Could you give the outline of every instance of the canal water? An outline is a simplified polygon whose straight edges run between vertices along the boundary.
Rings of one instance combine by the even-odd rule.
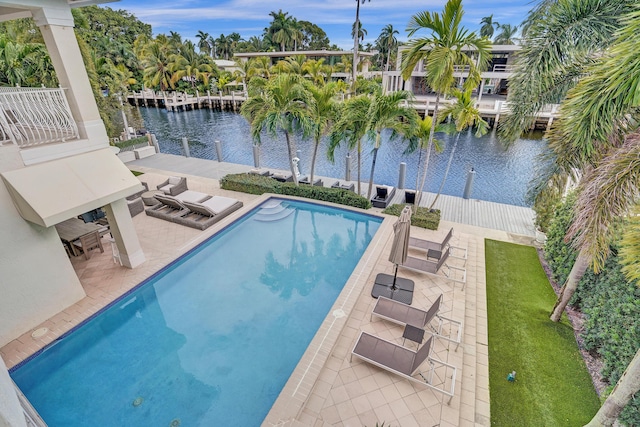
[[[520,139],[506,150],[493,131],[478,139],[468,132],[462,134],[442,193],[462,198],[468,173],[473,167],[475,175],[471,198],[487,201],[522,206],[526,206],[525,198],[529,182],[533,176],[535,159],[547,146],[542,139]],[[191,156],[200,158],[217,160],[215,145],[215,140],[220,140],[222,147],[222,161],[253,166],[253,143],[247,122],[240,114],[203,109],[173,113],[163,109],[149,108],[139,108],[147,130],[156,135],[162,153],[182,155],[182,138],[187,136]],[[405,188],[416,188],[417,167],[420,156],[418,152],[406,153],[407,143],[401,140],[389,141],[387,133],[379,149],[374,178],[375,183],[397,186],[400,162],[406,163],[406,175]],[[261,167],[289,170],[284,134],[274,140],[264,133],[261,139]],[[455,137],[436,133],[437,138],[443,141],[445,147],[442,153],[432,154],[425,186],[426,191],[436,193],[440,185]],[[347,149],[344,145],[336,151],[334,164],[326,156],[327,146],[324,141],[319,148],[315,174],[344,179]],[[295,142],[300,154],[300,172],[306,176],[310,170],[313,142],[296,136]],[[370,172],[372,156],[372,144],[366,141],[363,145],[361,176],[362,181],[368,181]],[[356,152],[351,152],[351,179],[356,180],[357,173]]]

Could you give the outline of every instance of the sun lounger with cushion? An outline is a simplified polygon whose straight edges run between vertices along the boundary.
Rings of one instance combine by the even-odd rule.
[[[443,296],[442,293],[427,311],[416,308],[406,304],[383,297],[379,297],[373,310],[371,316],[376,316],[381,318],[404,326],[408,324],[423,329],[429,328],[433,334],[440,338],[456,343],[456,351],[461,341],[462,333],[462,322],[444,317],[439,314],[441,304]],[[443,327],[445,323],[449,325],[449,331],[443,331]],[[434,318],[438,325],[432,326]]]
[[[339,181],[337,181],[331,185],[331,188],[337,188],[350,191],[355,191],[355,184],[353,183],[342,183]]]
[[[174,217],[182,215],[188,212],[188,209],[184,206],[183,202],[174,197],[167,195],[161,195],[159,194],[155,196],[160,203],[145,210],[146,214],[150,216],[170,221],[172,221]]]
[[[467,249],[453,246],[449,243],[453,235],[453,228],[452,228],[441,242],[436,242],[425,239],[421,239],[413,237],[409,237],[409,247],[420,250],[424,250],[427,254],[427,258],[432,258],[439,259],[444,251],[447,247],[451,248],[450,255],[452,257],[467,260]]]
[[[422,347],[415,351],[367,333],[362,331],[351,353],[367,362],[386,370],[410,381],[418,383],[440,392],[450,397],[449,404],[454,394],[456,377],[456,370],[454,366],[430,357],[431,348],[433,337],[429,338]],[[425,361],[429,361],[429,370],[425,372],[418,370]]]
[[[450,248],[447,248],[438,261],[433,261],[426,258],[419,258],[408,256],[405,262],[399,266],[417,271],[423,273],[432,275],[439,277],[446,278],[455,282],[463,283],[462,291],[464,289],[464,285],[466,282],[466,270],[463,268],[449,266],[446,262],[450,254]]]
[[[232,198],[220,196],[214,196],[200,203],[196,203],[187,201],[182,202],[189,211],[180,216],[174,217],[173,221],[180,224],[203,230],[209,227],[243,206],[242,202]]]

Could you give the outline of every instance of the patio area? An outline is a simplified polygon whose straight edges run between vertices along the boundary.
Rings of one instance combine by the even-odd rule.
[[[314,365],[301,362],[262,425],[371,426],[378,424],[401,426],[490,426],[488,373],[487,324],[485,282],[484,238],[522,243],[527,240],[506,232],[442,221],[438,232],[411,227],[412,236],[438,241],[454,226],[453,246],[468,248],[468,260],[450,259],[450,264],[466,268],[466,286],[447,280],[400,269],[399,274],[416,282],[413,307],[427,310],[439,295],[443,295],[442,315],[463,322],[463,338],[459,347],[445,340],[435,339],[432,356],[457,367],[455,394],[449,405],[447,396],[396,376],[356,358],[350,361],[350,354],[360,331],[366,331],[402,345],[403,327],[369,316],[376,301],[369,294],[377,273],[393,274],[394,266],[388,260],[393,238],[392,217],[378,232],[375,247],[367,251],[365,264],[361,263],[346,286],[353,294],[353,305],[335,339],[335,345],[318,347],[326,361],[309,377],[308,372]],[[70,258],[85,290],[87,297],[0,349],[0,355],[10,368],[51,342],[234,220],[253,206],[260,197],[252,195],[221,190],[217,180],[187,175],[189,189],[215,195],[229,196],[242,201],[246,206],[205,231],[201,231],[141,214],[134,217],[133,221],[147,261],[133,271],[113,262],[108,242],[104,239],[105,253],[94,251],[89,261],[82,256]],[[152,188],[166,179],[168,173],[147,168],[140,178]],[[295,378],[314,378],[301,395],[300,384],[293,384]],[[404,346],[416,350],[416,344],[408,341]],[[33,331],[41,331],[44,335],[33,337]],[[310,347],[316,346],[319,333]]]

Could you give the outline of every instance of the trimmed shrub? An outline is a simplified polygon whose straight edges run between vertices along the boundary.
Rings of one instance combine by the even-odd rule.
[[[148,144],[148,140],[147,136],[141,136],[125,141],[121,141],[114,144],[116,146],[121,149],[127,148],[127,147]]]
[[[427,229],[436,230],[438,229],[440,218],[440,211],[436,209],[429,210],[428,208],[422,207],[416,207],[411,204],[413,213],[411,217],[411,224],[415,226]],[[398,216],[407,204],[395,204],[386,208],[382,213]]]
[[[270,193],[301,197],[365,209],[371,208],[371,202],[366,198],[348,190],[306,185],[296,185],[292,183],[282,183],[269,177],[243,173],[241,174],[233,174],[227,175],[220,180],[220,185],[223,189],[259,195],[266,193]]]

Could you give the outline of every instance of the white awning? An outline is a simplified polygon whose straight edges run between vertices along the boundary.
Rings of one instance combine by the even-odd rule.
[[[123,198],[142,189],[140,182],[112,151],[107,148],[2,173],[1,175],[17,209],[23,218],[38,225],[48,227]]]

